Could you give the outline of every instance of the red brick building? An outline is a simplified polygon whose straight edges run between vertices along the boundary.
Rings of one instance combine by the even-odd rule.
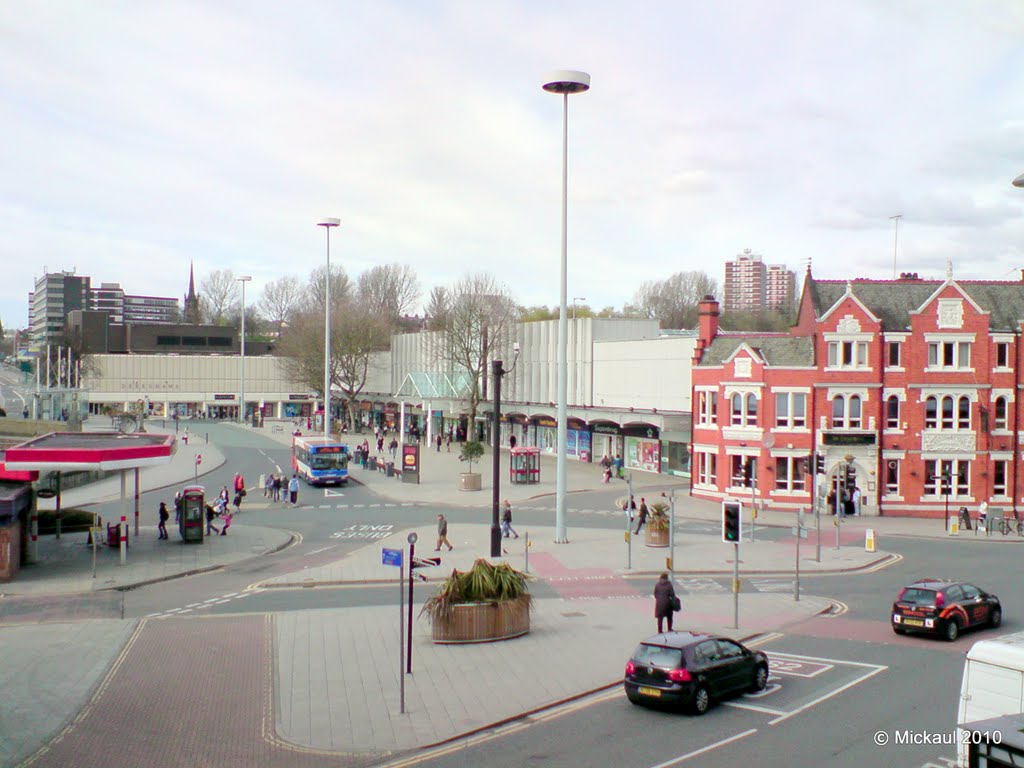
[[[860,491],[863,513],[939,517],[965,506],[975,513],[982,501],[1014,513],[1021,498],[1022,457],[1014,448],[1020,443],[1021,337],[1024,320],[1024,282],[973,281],[921,280],[914,273],[895,280],[820,281],[807,274],[796,324],[787,334],[720,333],[716,300],[702,301],[693,373],[692,494],[706,499],[756,497],[769,508],[810,508],[813,480],[806,457],[814,451],[822,457],[825,475],[817,478],[818,487],[834,488],[843,480]],[[756,493],[744,480],[746,470],[756,482]]]

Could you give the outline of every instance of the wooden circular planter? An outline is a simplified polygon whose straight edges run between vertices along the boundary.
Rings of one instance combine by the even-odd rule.
[[[528,595],[502,603],[475,603],[456,605],[451,616],[446,618],[432,617],[432,639],[435,644],[456,644],[490,642],[509,639],[528,634],[530,627],[529,609],[530,605]]]
[[[459,491],[480,491],[482,486],[482,477],[480,473],[461,473],[459,476]]]
[[[649,527],[645,527],[645,544],[649,547],[669,547],[669,529],[656,529]]]

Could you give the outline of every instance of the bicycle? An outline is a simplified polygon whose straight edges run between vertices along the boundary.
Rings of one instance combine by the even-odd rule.
[[[1003,517],[1000,522],[1000,528],[1002,535],[1006,536],[1012,532],[1016,532],[1016,535],[1024,537],[1024,520],[1015,514],[1011,517]]]

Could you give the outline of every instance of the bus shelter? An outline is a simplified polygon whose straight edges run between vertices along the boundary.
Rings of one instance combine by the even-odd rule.
[[[532,447],[517,447],[510,450],[510,482],[514,484],[535,484],[540,482],[540,448]]]

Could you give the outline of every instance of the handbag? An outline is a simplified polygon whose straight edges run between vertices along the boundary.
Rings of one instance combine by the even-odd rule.
[[[670,606],[673,612],[677,612],[681,610],[681,601],[679,597],[675,595],[670,596]]]

